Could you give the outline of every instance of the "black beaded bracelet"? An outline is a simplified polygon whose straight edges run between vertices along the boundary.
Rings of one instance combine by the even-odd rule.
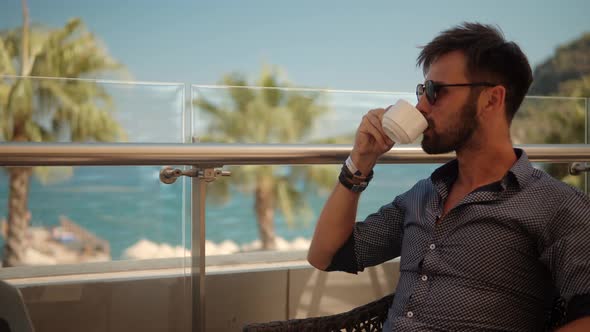
[[[353,174],[348,168],[345,163],[341,170],[339,177],[339,182],[345,187],[355,193],[359,193],[365,190],[368,184],[373,177],[374,173],[371,169],[371,171],[367,177],[363,177]]]

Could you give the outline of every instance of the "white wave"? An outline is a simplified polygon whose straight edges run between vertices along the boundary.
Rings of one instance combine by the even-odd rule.
[[[180,246],[174,246],[167,243],[158,243],[146,239],[142,239],[127,249],[123,253],[123,259],[148,259],[159,258],[182,257],[186,257],[190,256],[190,251]],[[256,240],[241,246],[230,240],[225,240],[219,243],[206,240],[205,247],[206,255],[227,255],[236,253],[261,250],[261,244],[260,240]],[[302,237],[297,237],[290,242],[280,237],[276,237],[276,251],[285,251],[306,250],[309,248],[311,241]]]

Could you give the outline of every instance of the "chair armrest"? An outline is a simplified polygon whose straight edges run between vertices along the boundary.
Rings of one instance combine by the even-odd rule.
[[[244,326],[243,332],[269,332],[284,331],[284,332],[297,331],[381,331],[383,324],[387,317],[388,310],[393,302],[394,294],[391,294],[380,299],[351,310],[347,312],[323,317],[314,317],[302,319],[295,319],[280,321],[275,321],[264,323],[254,323]]]

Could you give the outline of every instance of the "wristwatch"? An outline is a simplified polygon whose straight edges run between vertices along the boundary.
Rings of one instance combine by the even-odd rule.
[[[358,193],[364,191],[367,187],[370,181],[373,177],[374,172],[372,171],[365,177],[360,176],[352,173],[345,163],[342,167],[341,172],[339,176],[339,180],[342,185],[353,192]]]
[[[362,181],[358,183],[354,183],[350,182],[344,177],[342,173],[341,173],[339,177],[339,180],[342,185],[353,192],[358,193],[362,192],[363,191],[367,188],[368,184],[368,182],[366,181]]]

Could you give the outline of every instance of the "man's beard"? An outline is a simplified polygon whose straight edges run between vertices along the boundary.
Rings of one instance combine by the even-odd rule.
[[[433,121],[428,121],[430,134],[429,136],[424,135],[421,145],[423,150],[429,154],[441,154],[460,150],[471,138],[473,134],[478,127],[477,116],[477,97],[480,95],[472,93],[458,115],[454,122],[450,124],[444,133],[436,133]]]

